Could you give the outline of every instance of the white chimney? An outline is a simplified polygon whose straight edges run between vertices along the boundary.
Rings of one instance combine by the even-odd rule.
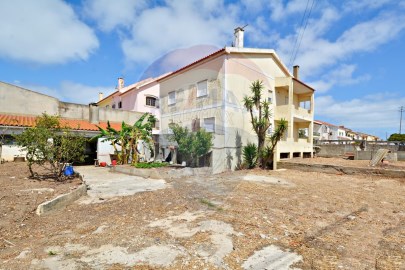
[[[293,74],[294,78],[298,80],[299,78],[299,65],[295,65],[294,67],[293,65]]]
[[[117,88],[119,92],[123,87],[124,89],[124,80],[121,76],[119,79],[118,77],[118,85]]]
[[[99,92],[98,101],[101,101],[103,98],[103,92]]]
[[[234,47],[241,48],[243,48],[244,44],[244,29],[242,27],[238,27],[234,29]]]

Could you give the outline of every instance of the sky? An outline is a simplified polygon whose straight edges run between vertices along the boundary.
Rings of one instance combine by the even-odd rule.
[[[400,113],[398,108],[405,105],[405,0],[240,0],[236,1],[212,0],[77,0],[73,1],[53,0],[1,0],[0,5],[0,81],[17,85],[56,97],[63,101],[87,104],[97,100],[99,91],[105,96],[113,92],[117,84],[117,77],[124,77],[126,86],[143,78],[174,70],[225,46],[231,46],[235,27],[248,25],[245,29],[245,47],[274,49],[291,71],[293,65],[300,65],[300,79],[315,88],[315,119],[321,120],[385,138],[391,134],[399,132]],[[405,119],[402,130],[405,134]]]

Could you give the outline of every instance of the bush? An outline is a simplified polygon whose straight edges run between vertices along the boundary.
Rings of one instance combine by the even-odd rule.
[[[139,168],[146,168],[144,169],[155,168],[164,167],[168,165],[168,163],[164,162],[163,163],[153,162],[149,163],[143,162],[139,162],[135,164],[134,167]]]
[[[401,134],[395,133],[393,135],[392,133],[388,139],[388,141],[405,141],[405,134]]]
[[[22,134],[16,136],[18,145],[21,146],[26,153],[26,159],[32,177],[39,176],[39,174],[32,169],[34,164],[42,167],[48,170],[53,177],[60,181],[64,179],[63,172],[64,164],[68,163],[84,161],[85,155],[85,148],[86,138],[78,134],[72,132],[69,128],[61,126],[59,117],[43,114],[42,116],[37,118],[35,127],[26,129]]]
[[[243,154],[244,162],[248,169],[251,169],[255,167],[257,162],[257,146],[253,143],[248,143],[246,147],[245,145],[243,148]]]
[[[168,141],[176,142],[178,146],[178,151],[183,158],[185,162],[193,167],[198,166],[198,159],[203,156],[209,153],[210,150],[213,145],[213,133],[209,133],[202,128],[195,132],[190,132],[187,127],[183,127],[176,123],[172,123],[168,126],[173,130],[173,134],[168,137]]]

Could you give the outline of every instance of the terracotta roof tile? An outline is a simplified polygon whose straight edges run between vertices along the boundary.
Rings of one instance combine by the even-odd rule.
[[[0,114],[0,126],[4,126],[27,127],[31,127],[35,126],[35,121],[38,116],[30,116],[12,115]],[[77,130],[98,131],[96,124],[91,123],[86,120],[80,120],[61,118],[61,124],[70,128]],[[115,122],[110,122],[111,127],[115,129],[120,130],[121,126],[121,123]],[[108,122],[104,121],[97,124],[102,128],[106,128]]]

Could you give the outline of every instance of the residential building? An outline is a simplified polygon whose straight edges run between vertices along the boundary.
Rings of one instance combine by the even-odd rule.
[[[62,124],[70,128],[74,131],[82,134],[87,137],[93,137],[99,133],[98,127],[106,128],[108,120],[113,128],[120,129],[122,120],[129,123],[136,122],[142,114],[138,112],[114,110],[110,108],[100,107],[95,104],[91,104],[87,105],[64,102],[60,101],[56,98],[6,83],[0,81],[0,135],[11,137],[10,135],[20,134],[25,128],[34,126],[36,118],[44,113],[60,116]],[[16,146],[12,140],[8,140],[3,149],[0,159],[13,160],[14,156],[22,155],[20,148]],[[90,151],[88,154],[93,155],[94,159],[98,158],[97,146],[97,142],[93,142],[88,145]],[[109,155],[106,159],[105,161],[109,161]]]
[[[161,131],[163,135],[170,133],[169,123],[178,123],[191,129],[202,127],[209,132],[214,133],[214,143],[211,154],[211,164],[214,174],[232,169],[242,162],[242,146],[250,142],[257,143],[257,137],[252,128],[250,121],[250,115],[243,105],[243,97],[250,94],[251,83],[256,80],[262,81],[265,87],[262,97],[271,102],[272,116],[271,121],[272,125],[268,132],[269,136],[282,118],[288,120],[288,130],[276,148],[275,158],[311,157],[313,150],[312,144],[313,130],[314,100],[314,89],[299,80],[299,70],[297,65],[292,75],[273,49],[243,48],[243,29],[237,28],[235,32],[235,47],[226,47],[174,72],[159,79],[160,89]],[[164,136],[160,136],[160,146],[165,155],[173,148]]]
[[[153,114],[158,119],[152,133],[155,135],[159,134],[160,127],[159,92],[159,85],[157,81],[159,78],[168,74],[165,74],[156,78],[149,78],[124,87],[124,79],[119,77],[117,90],[105,98],[98,101],[97,104],[100,107],[105,107],[120,110],[133,111]]]
[[[323,121],[317,120],[316,121],[315,119],[314,124],[316,124],[316,132],[320,133],[319,134],[318,139],[321,140],[338,140],[339,138],[339,127],[335,125]],[[340,129],[341,134],[343,133],[342,129]]]

